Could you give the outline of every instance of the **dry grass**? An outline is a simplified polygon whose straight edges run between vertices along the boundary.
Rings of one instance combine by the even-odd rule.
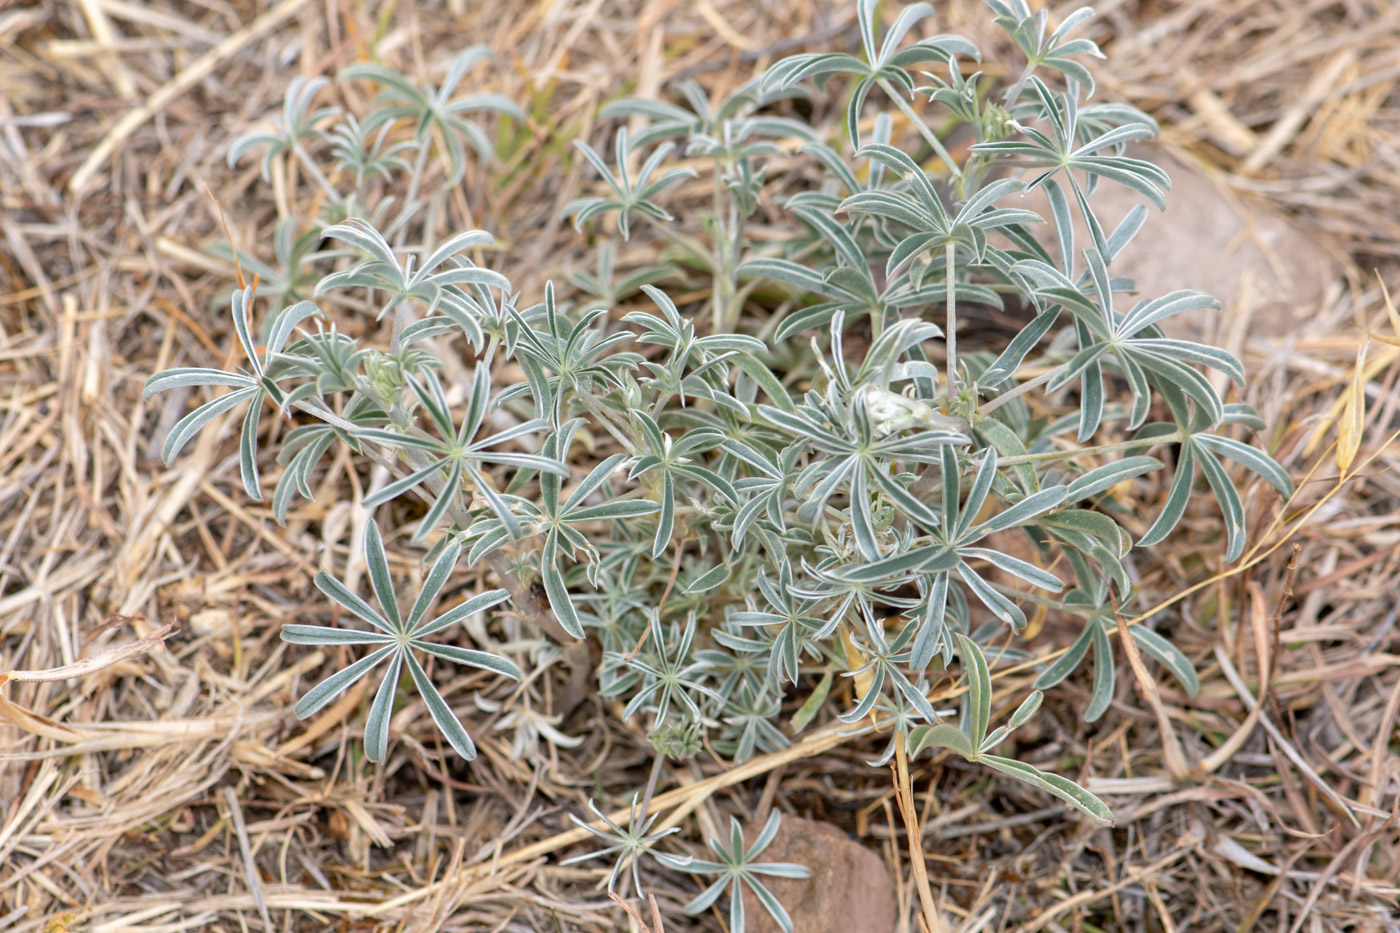
[[[343,565],[362,508],[343,464],[285,530],[238,491],[235,444],[210,434],[172,471],[160,467],[156,444],[185,404],[142,405],[144,377],[176,360],[214,363],[233,341],[213,302],[228,290],[233,271],[204,250],[223,236],[206,188],[224,205],[238,246],[263,255],[286,201],[247,169],[224,168],[225,142],[275,106],[290,75],[332,73],[368,51],[426,73],[466,43],[496,47],[498,89],[527,104],[533,119],[500,167],[467,176],[452,218],[500,233],[503,269],[528,293],[582,252],[557,211],[581,186],[564,145],[576,133],[592,136],[599,103],[622,92],[654,94],[678,74],[727,88],[809,36],[853,40],[847,4],[791,0],[588,0],[360,4],[83,0],[0,10],[0,670],[33,671],[0,688],[0,925],[19,930],[223,929],[606,930],[624,922],[589,868],[559,869],[557,856],[580,841],[564,815],[601,790],[613,804],[645,780],[646,746],[595,699],[581,704],[566,724],[585,743],[533,765],[510,758],[510,737],[470,704],[471,678],[446,685],[473,720],[483,756],[470,768],[442,756],[425,718],[407,709],[394,723],[402,739],[383,768],[357,754],[357,691],[305,726],[290,715],[292,698],[325,661],[278,641],[278,624],[322,609],[308,579],[319,563]],[[1395,476],[1396,355],[1368,371],[1369,411],[1357,476],[1339,484],[1326,441],[1305,455],[1346,384],[1364,326],[1387,327],[1372,269],[1394,284],[1400,243],[1400,7],[1382,0],[1103,2],[1107,89],[1161,118],[1167,141],[1250,197],[1291,211],[1350,258],[1350,287],[1299,335],[1258,327],[1244,350],[1255,376],[1252,400],[1276,427],[1278,457],[1303,483],[1283,525],[1266,532],[1278,502],[1254,495],[1255,556],[1221,575],[1207,509],[1143,566],[1144,584],[1201,670],[1203,690],[1194,701],[1162,684],[1123,690],[1105,719],[1087,728],[1072,707],[1088,690],[1081,680],[1053,694],[1037,734],[1020,734],[1022,753],[1043,764],[1077,763],[1120,817],[1114,831],[1086,829],[1036,795],[952,760],[913,762],[911,778],[930,882],[954,930],[1400,929],[1400,761],[1396,755],[1400,700],[1400,480]],[[885,855],[911,922],[919,906],[890,776],[862,764],[883,741],[823,730],[784,753],[736,767],[693,765],[653,805],[688,828],[773,805],[836,822]],[[677,917],[680,880],[653,878],[668,931],[721,926]],[[945,28],[988,36],[975,3],[939,4]],[[1001,677],[1010,704],[1025,675]]]

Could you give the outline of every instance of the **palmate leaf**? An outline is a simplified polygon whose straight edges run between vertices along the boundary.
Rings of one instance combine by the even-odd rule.
[[[860,145],[859,119],[864,103],[873,87],[882,84],[912,95],[914,82],[907,69],[912,66],[932,61],[946,62],[958,55],[978,60],[980,52],[976,45],[961,36],[940,35],[924,39],[902,49],[899,45],[917,22],[934,15],[933,6],[922,2],[906,6],[880,41],[875,16],[878,0],[857,0],[857,17],[861,34],[863,59],[844,53],[814,53],[795,55],[776,62],[763,76],[761,86],[765,91],[785,89],[811,78],[822,88],[833,75],[848,75],[854,79],[846,112],[846,132],[854,147]]]
[[[681,830],[679,826],[652,832],[651,828],[661,814],[655,813],[639,816],[637,795],[633,795],[626,830],[605,815],[590,798],[587,804],[596,821],[605,824],[601,829],[570,812],[569,817],[578,826],[605,843],[605,848],[561,860],[559,865],[570,865],[604,856],[615,856],[614,865],[609,877],[608,892],[613,891],[619,873],[630,866],[634,890],[639,893],[642,889],[639,865],[642,855],[652,855],[656,844],[662,839]]]
[[[972,523],[990,497],[997,473],[997,448],[988,446],[977,468],[976,477],[966,499],[962,501],[961,466],[951,445],[941,449],[942,508],[935,510],[922,503],[887,477],[876,477],[881,489],[912,523],[928,534],[920,545],[873,560],[854,563],[839,569],[838,576],[845,581],[889,586],[918,582],[925,591],[936,595],[925,612],[909,628],[919,630],[911,651],[911,662],[916,668],[925,669],[939,649],[951,648],[943,638],[942,601],[954,573],[992,614],[1018,631],[1027,623],[1021,608],[990,583],[969,561],[984,561],[1039,588],[1058,592],[1064,585],[1058,577],[1030,563],[992,549],[976,546],[986,536],[1023,525],[1033,525],[1064,503],[1068,488],[1060,484],[1033,493],[978,524]]]
[[[481,346],[482,340],[477,304],[463,291],[464,287],[496,288],[504,292],[510,289],[509,279],[497,272],[479,267],[457,256],[464,251],[491,244],[495,239],[485,231],[469,230],[452,236],[425,257],[410,256],[400,263],[395,249],[375,226],[359,218],[352,218],[343,223],[327,227],[321,235],[350,244],[368,258],[348,268],[323,277],[314,289],[317,297],[340,288],[364,288],[384,291],[388,296],[377,313],[380,318],[408,302],[421,305],[427,315],[440,309],[460,328],[474,345]]]
[[[1243,553],[1246,534],[1244,508],[1238,489],[1219,458],[1223,457],[1234,460],[1262,477],[1286,499],[1292,496],[1294,487],[1290,476],[1280,465],[1264,452],[1231,438],[1207,432],[1211,425],[1198,413],[1179,429],[1183,435],[1177,455],[1176,471],[1162,510],[1152,525],[1138,542],[1139,546],[1149,546],[1164,540],[1182,519],[1192,498],[1198,467],[1205,475],[1210,489],[1221,508],[1225,531],[1224,559],[1228,562],[1236,561]]]
[[[521,394],[527,394],[533,399],[537,419],[547,419],[557,431],[562,430],[568,405],[579,395],[600,396],[609,389],[623,385],[624,375],[632,373],[643,360],[639,354],[615,351],[617,347],[633,340],[635,335],[626,330],[609,334],[603,328],[608,312],[606,308],[594,308],[571,319],[557,304],[553,283],[546,283],[543,306],[521,312],[512,307],[506,308],[513,341],[512,351],[525,373],[526,381],[503,391],[497,404]]]
[[[890,275],[922,254],[943,249],[950,244],[960,245],[972,253],[978,262],[983,262],[989,247],[987,233],[1008,225],[1043,222],[1039,215],[1030,210],[994,207],[995,201],[1024,189],[1024,185],[1016,179],[1000,179],[987,185],[965,201],[953,216],[944,208],[941,196],[922,168],[901,150],[886,144],[869,144],[858,150],[857,156],[877,161],[904,180],[907,190],[893,189],[859,192],[839,204],[838,211],[870,215],[908,227],[913,231],[893,248],[886,265],[886,276]]]
[[[168,466],[192,438],[222,415],[243,404],[247,405],[240,432],[239,454],[240,474],[245,491],[254,501],[262,501],[262,494],[258,458],[258,438],[265,401],[270,400],[281,409],[289,398],[280,386],[280,382],[309,372],[309,362],[283,352],[285,344],[299,324],[321,311],[308,300],[283,308],[272,321],[263,355],[259,355],[252,334],[250,314],[255,289],[251,286],[233,292],[230,308],[235,332],[252,372],[228,372],[206,368],[176,368],[152,375],[144,386],[143,399],[148,400],[157,393],[179,387],[198,386],[223,386],[234,390],[202,405],[179,420],[172,429],[162,447],[162,457]]]
[[[874,535],[870,511],[874,489],[884,490],[895,508],[911,515],[923,513],[923,506],[899,488],[893,488],[889,476],[890,463],[925,464],[937,463],[951,446],[971,443],[965,435],[949,430],[922,430],[907,434],[878,434],[870,415],[868,393],[855,393],[844,405],[833,389],[824,400],[810,395],[806,403],[792,412],[761,404],[757,409],[762,419],[795,438],[797,442],[829,456],[814,462],[798,476],[795,484],[798,490],[809,490],[803,509],[810,514],[820,514],[831,496],[842,488],[848,492],[851,518],[859,553],[867,561],[877,561],[881,556]],[[839,322],[833,329],[839,335]]]
[[[631,216],[635,212],[656,221],[665,222],[673,219],[654,199],[666,189],[696,174],[694,169],[687,167],[670,169],[657,175],[661,165],[675,147],[668,141],[656,147],[643,163],[634,182],[627,166],[629,149],[627,127],[618,128],[615,139],[616,171],[611,170],[601,156],[583,140],[574,140],[574,146],[613,191],[614,197],[590,197],[578,199],[564,206],[563,217],[573,216],[576,230],[595,217],[614,211],[618,211],[618,229],[624,239],[630,238]]]
[[[783,933],[793,933],[792,921],[787,912],[762,882],[763,876],[796,879],[808,878],[809,868],[793,863],[755,861],[775,838],[780,828],[782,813],[776,807],[751,846],[745,846],[742,825],[732,816],[727,841],[711,836],[708,844],[715,855],[715,859],[683,858],[661,855],[662,862],[672,868],[694,874],[719,876],[716,880],[683,908],[685,913],[692,916],[704,913],[727,889],[730,899],[729,929],[735,933],[742,933],[746,928],[743,888],[747,888],[770,915]]]
[[[376,176],[386,182],[391,182],[396,173],[407,173],[412,169],[402,155],[415,147],[408,141],[388,143],[392,125],[384,122],[376,133],[363,126],[353,114],[345,114],[326,136],[340,165],[354,174],[357,189],[363,187],[366,180]]]
[[[911,754],[916,754],[928,748],[946,748],[956,752],[969,761],[982,764],[1039,788],[1059,798],[1103,825],[1113,825],[1112,812],[1099,798],[1070,780],[1016,760],[989,754],[988,750],[1030,719],[1040,704],[1040,693],[1035,691],[1015,712],[1006,726],[998,728],[990,737],[986,735],[989,716],[992,685],[986,661],[980,647],[971,639],[959,633],[955,636],[964,665],[968,688],[963,705],[962,727],[958,728],[945,724],[915,727],[910,733],[909,742]]]
[[[468,482],[515,534],[519,534],[517,521],[508,504],[496,494],[492,481],[483,471],[491,464],[555,475],[568,475],[567,466],[549,457],[498,449],[515,438],[541,431],[546,426],[541,421],[528,421],[483,438],[479,437],[489,405],[489,374],[485,367],[477,367],[467,408],[460,427],[454,424],[442,386],[432,369],[424,369],[419,378],[407,380],[426,417],[423,431],[394,428],[364,427],[355,432],[356,439],[403,451],[414,470],[367,497],[364,503],[371,508],[425,486],[430,508],[419,525],[413,540],[424,539],[459,502]]]
[[[258,147],[267,146],[261,165],[262,178],[266,181],[271,181],[271,166],[278,155],[295,150],[304,141],[316,135],[315,125],[337,112],[337,108],[329,107],[311,111],[311,104],[315,98],[329,83],[329,79],[322,77],[308,78],[299,75],[290,81],[285,92],[280,124],[270,133],[251,132],[238,137],[228,146],[227,163],[231,167],[237,164],[245,154]]]
[[[859,636],[864,663],[846,672],[845,676],[854,677],[869,675],[869,683],[859,703],[850,711],[839,716],[844,722],[855,723],[868,716],[888,684],[928,722],[937,722],[937,715],[927,697],[926,687],[921,679],[917,682],[911,681],[905,671],[906,667],[912,666],[921,671],[916,665],[911,665],[911,642],[915,633],[914,626],[906,626],[891,643],[886,637],[882,622],[876,620],[868,613],[863,613]]]
[[[1093,41],[1084,38],[1070,39],[1070,33],[1093,17],[1094,11],[1088,7],[1072,11],[1055,30],[1047,34],[1048,9],[1038,9],[1033,13],[1025,0],[983,0],[996,14],[995,22],[1005,30],[1027,58],[1026,74],[1037,68],[1045,68],[1059,72],[1072,81],[1084,86],[1091,97],[1094,90],[1093,74],[1072,56],[1088,56],[1101,59],[1105,56]],[[1009,88],[1004,103],[1011,106],[1023,85],[1018,83]]]
[[[757,587],[766,604],[766,609],[760,611],[750,596],[745,610],[735,610],[729,614],[728,621],[741,626],[753,626],[766,628],[772,643],[766,665],[770,681],[775,684],[798,682],[802,657],[821,657],[821,643],[830,638],[840,620],[839,616],[825,617],[820,613],[825,601],[800,597],[793,589],[795,573],[790,561],[785,560],[779,567],[776,579],[765,574],[757,578]]]
[[[329,598],[355,616],[370,623],[377,631],[291,624],[282,626],[282,641],[309,646],[372,646],[376,650],[323,680],[300,700],[294,710],[299,719],[309,718],[373,668],[387,661],[389,665],[371,706],[365,725],[365,751],[370,761],[383,762],[387,752],[390,719],[402,669],[406,667],[437,726],[460,756],[470,761],[477,753],[468,733],[430,678],[416,655],[421,653],[520,680],[522,675],[517,665],[499,655],[428,641],[429,636],[440,633],[505,600],[509,594],[503,588],[477,594],[431,620],[424,619],[446,585],[460,557],[460,548],[454,541],[442,549],[429,571],[410,611],[404,616],[399,606],[378,521],[372,518],[365,528],[364,553],[378,609],[322,570],[315,579],[316,586]]]
[[[1055,94],[1037,77],[1030,77],[1029,84],[1038,107],[1036,114],[1050,124],[1049,132],[1018,122],[1020,138],[973,144],[971,151],[1007,166],[1038,170],[1026,186],[1029,191],[1060,175],[1067,182],[1090,233],[1093,248],[1103,255],[1111,255],[1108,239],[1099,220],[1087,202],[1095,184],[1102,178],[1130,188],[1163,211],[1165,207],[1164,190],[1170,187],[1170,179],[1164,170],[1150,162],[1120,154],[1127,142],[1153,139],[1156,135],[1156,125],[1145,115],[1096,135],[1089,134],[1081,123],[1080,84],[1072,84],[1068,93]],[[1081,183],[1076,173],[1083,173],[1088,179],[1087,185]]]
[[[1203,293],[1184,290],[1157,299],[1141,301],[1125,315],[1114,310],[1112,288],[1103,258],[1096,249],[1085,250],[1093,285],[1094,301],[1082,293],[1062,272],[1041,261],[1018,262],[1017,268],[1040,284],[1043,301],[1063,304],[1073,315],[1079,350],[1047,383],[1048,391],[1056,391],[1077,378],[1082,394],[1079,441],[1089,441],[1102,422],[1106,403],[1103,379],[1103,364],[1113,363],[1127,379],[1132,397],[1129,429],[1139,428],[1149,415],[1153,393],[1178,392],[1191,400],[1215,426],[1225,417],[1224,402],[1208,380],[1189,364],[1201,364],[1225,373],[1234,382],[1243,385],[1243,366],[1228,352],[1193,342],[1162,338],[1156,325],[1168,317],[1195,310],[1220,308],[1219,301]]]
[[[425,145],[431,138],[444,144],[449,164],[448,186],[459,183],[465,171],[465,143],[474,147],[482,161],[490,161],[495,148],[480,127],[462,116],[467,113],[492,112],[519,121],[524,121],[524,114],[515,103],[498,94],[471,94],[454,97],[458,84],[476,64],[490,57],[490,51],[482,45],[463,49],[452,61],[442,83],[437,87],[421,87],[403,75],[379,64],[367,63],[352,65],[340,71],[339,80],[368,80],[380,86],[378,101],[363,124],[367,132],[401,120],[411,121],[418,144]]]
[[[565,630],[576,637],[583,638],[583,624],[569,586],[567,560],[585,558],[593,568],[601,558],[598,550],[580,528],[608,527],[662,511],[662,504],[651,500],[634,498],[611,498],[610,481],[629,458],[618,453],[599,462],[572,490],[566,499],[563,495],[563,478],[569,474],[564,463],[582,422],[575,418],[545,439],[540,455],[531,457],[554,466],[539,473],[540,501],[514,500],[520,514],[516,516],[502,500],[510,522],[500,516],[475,524],[469,534],[481,539],[473,549],[473,558],[503,545],[510,538],[505,528],[513,524],[522,539],[543,535],[539,553],[540,580],[554,613]]]

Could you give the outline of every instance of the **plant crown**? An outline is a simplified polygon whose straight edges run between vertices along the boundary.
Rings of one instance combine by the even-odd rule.
[[[283,173],[289,198],[321,213],[287,218],[276,230],[274,266],[240,254],[259,284],[235,290],[229,310],[246,359],[235,371],[182,366],[151,377],[146,395],[189,386],[228,388],[180,419],[163,446],[167,463],[200,431],[241,410],[239,464],[245,492],[283,523],[340,449],[373,468],[363,549],[378,609],[327,572],[314,582],[345,613],[339,626],[286,625],[282,637],[296,644],[351,647],[350,664],[322,681],[295,708],[308,717],[372,667],[387,666],[363,724],[368,758],[385,758],[395,692],[412,687],[458,755],[476,754],[469,730],[421,660],[456,662],[514,680],[562,657],[552,642],[525,638],[506,612],[557,637],[600,641],[599,689],[651,735],[657,756],[719,755],[736,761],[782,749],[829,704],[852,726],[894,725],[914,753],[936,746],[1025,781],[1106,823],[1108,807],[1070,780],[989,752],[1039,707],[1039,691],[989,734],[993,663],[1031,658],[1018,633],[1050,609],[1082,619],[1082,634],[1038,675],[1039,690],[1062,682],[1093,652],[1092,692],[1082,717],[1097,720],[1113,699],[1117,621],[1134,603],[1133,549],[1162,542],[1193,505],[1201,475],[1223,514],[1222,556],[1237,560],[1247,537],[1238,466],[1289,495],[1290,477],[1267,454],[1236,437],[1263,424],[1247,406],[1226,400],[1205,370],[1243,385],[1243,366],[1225,350],[1164,335],[1167,318],[1220,307],[1200,291],[1138,296],[1111,268],[1170,184],[1163,170],[1124,151],[1157,133],[1152,118],[1127,105],[1093,101],[1085,9],[1053,29],[1022,0],[986,0],[1026,61],[1014,84],[994,90],[975,67],[979,49],[958,35],[910,39],[933,12],[924,2],[903,7],[885,28],[872,0],[859,0],[860,50],[789,56],[719,101],[685,80],[664,100],[613,100],[601,113],[620,122],[611,147],[574,142],[595,193],[564,208],[596,254],[596,268],[526,299],[488,261],[494,238],[479,230],[437,235],[454,208],[451,186],[521,141],[522,111],[502,96],[459,92],[484,51],[457,55],[440,85],[424,87],[380,65],[353,65],[338,77],[375,92],[367,114],[313,105],[334,86],[326,79],[292,81],[275,128],[235,140],[228,161],[261,151],[263,176]],[[722,875],[691,907],[700,910],[742,879],[781,923],[788,916],[750,872],[737,826],[715,862],[664,856],[672,867]],[[569,741],[529,676],[514,700],[515,754]],[[1194,667],[1166,635],[1133,625],[1135,646],[1194,694]],[[418,550],[423,582],[410,608],[398,603],[384,542]],[[629,827],[597,831],[631,866],[667,833],[648,833],[645,801]],[[948,719],[928,701],[931,685],[956,659],[968,680],[960,716]],[[607,228],[664,239],[664,262],[633,266],[621,262]],[[1095,191],[1125,185],[1144,201],[1111,230],[1094,215]],[[708,183],[711,203],[698,229],[676,225],[666,204]],[[431,612],[467,568],[490,569],[498,586]],[[848,105],[834,129],[796,118],[841,94]],[[334,316],[382,320],[383,339],[356,339],[335,326]],[[960,318],[988,319],[1013,322],[1004,339],[960,334]],[[1167,474],[1165,498],[1144,521],[1134,515],[1154,474]],[[259,437],[277,436],[276,481],[266,490]],[[1022,196],[1042,190],[1048,217]],[[783,703],[804,700],[786,724]]]

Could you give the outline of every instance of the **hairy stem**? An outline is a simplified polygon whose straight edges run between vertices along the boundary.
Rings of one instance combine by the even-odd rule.
[[[652,798],[656,789],[661,771],[665,761],[665,755],[657,753],[654,761],[639,809],[637,822],[639,826],[644,824]]]
[[[1067,364],[1061,364],[1052,369],[1016,386],[996,397],[980,407],[980,415],[985,416],[1018,397],[1050,381],[1066,369]]]
[[[634,439],[624,434],[606,410],[589,394],[585,392],[578,392],[577,397],[583,401],[585,407],[619,443],[626,450],[635,457],[638,453],[638,446]]]
[[[915,127],[922,137],[939,157],[954,178],[961,178],[962,171],[939,139],[899,93],[884,79],[878,79],[877,84],[894,102]]]
[[[307,172],[327,196],[332,199],[338,198],[339,194],[331,185],[326,177],[301,145],[296,143],[293,150],[300,164],[305,168]]]
[[[1004,466],[1067,459],[1076,459],[1097,454],[1128,450],[1136,448],[1146,448],[1158,445],[1180,442],[1182,438],[1180,431],[1164,435],[1130,440],[1092,447],[1004,457],[998,459],[998,466]]]
[[[1092,447],[1052,451],[1041,453],[998,457],[997,469],[1021,464],[1061,460],[1072,460],[1097,454],[1129,450],[1179,442],[1182,438],[1180,432],[1173,432],[1162,436],[1130,440]],[[910,487],[910,494],[922,500],[932,493],[941,477],[939,468],[930,466],[925,469]]]
[[[945,278],[946,326],[945,335],[947,352],[946,371],[949,406],[954,401],[957,391],[956,293],[955,270],[955,260],[956,246],[952,241],[945,246]]]
[[[1036,67],[1035,63],[1028,62],[1014,85],[1009,89],[1004,98],[1003,105],[1008,111],[1014,106],[1026,84],[1034,72]]]

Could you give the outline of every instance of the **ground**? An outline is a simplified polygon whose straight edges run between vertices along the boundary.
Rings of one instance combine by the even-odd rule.
[[[410,738],[383,769],[356,756],[358,694],[308,728],[289,709],[323,659],[279,643],[278,626],[316,599],[305,543],[344,547],[354,491],[334,488],[284,529],[240,493],[236,443],[209,436],[171,470],[158,461],[159,442],[178,411],[140,401],[143,380],[177,356],[213,364],[231,354],[232,334],[216,304],[234,282],[216,201],[239,248],[266,258],[285,201],[249,164],[225,166],[226,142],[274,109],[292,75],[333,74],[370,50],[411,72],[435,75],[459,47],[484,42],[497,53],[488,80],[529,111],[528,129],[490,172],[470,172],[454,206],[503,241],[498,265],[527,294],[564,275],[583,249],[558,212],[587,183],[566,145],[575,134],[600,142],[597,107],[621,93],[655,95],[678,76],[728,88],[789,50],[853,39],[851,5],[803,0],[579,0],[368,4],[85,0],[0,9],[0,671],[49,671],[137,641],[129,658],[55,680],[18,676],[0,688],[0,925],[19,930],[219,929],[604,930],[626,926],[589,865],[561,869],[559,858],[582,850],[566,816],[598,793],[613,806],[646,779],[647,749],[601,702],[583,702],[560,728],[586,740],[532,769],[481,713],[482,756],[469,768]],[[1218,334],[1243,356],[1253,378],[1249,398],[1272,426],[1269,444],[1302,489],[1281,515],[1276,498],[1251,489],[1252,549],[1244,561],[1222,568],[1209,510],[1143,565],[1144,608],[1160,603],[1202,676],[1196,699],[1122,671],[1117,701],[1097,724],[1081,724],[1082,678],[1053,694],[1035,732],[1017,736],[1031,761],[1085,760],[1082,777],[1115,807],[1116,828],[1096,831],[1041,796],[952,759],[919,759],[912,774],[930,879],[950,925],[963,930],[1365,930],[1399,928],[1400,484],[1393,472],[1399,349],[1373,340],[1359,389],[1366,399],[1358,461],[1342,476],[1331,445],[1365,332],[1390,334],[1380,283],[1400,286],[1400,6],[1382,0],[1111,2],[1100,4],[1101,94],[1144,107],[1162,122],[1164,150],[1216,184],[1243,217],[1280,215],[1335,261],[1317,293],[1255,308],[1248,288],[1228,297]],[[889,773],[866,766],[885,740],[826,731],[739,767],[697,763],[653,804],[689,833],[772,807],[835,825],[883,857],[908,924],[918,905]],[[721,929],[722,917],[679,918],[689,882],[658,873],[652,881],[669,929]],[[981,4],[939,1],[938,29],[992,39]],[[1288,279],[1290,261],[1263,248],[1258,277]],[[1000,673],[999,705],[1024,695],[1027,674]],[[1191,287],[1194,256],[1153,256]],[[620,262],[643,262],[657,243],[632,242]],[[1051,619],[1042,645],[1063,645]],[[141,642],[173,627],[159,650]]]

